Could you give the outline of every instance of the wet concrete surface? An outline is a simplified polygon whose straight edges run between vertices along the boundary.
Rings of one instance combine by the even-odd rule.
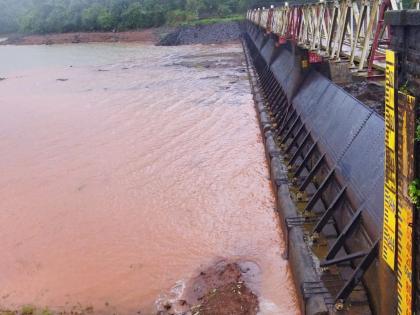
[[[288,265],[282,257],[284,242],[274,209],[275,204],[261,138],[240,45],[171,47],[166,48],[132,44],[73,45],[0,47],[0,77],[7,77],[0,85],[0,163],[2,170],[0,181],[0,282],[0,309],[20,309],[27,304],[64,312],[77,311],[98,314],[156,314],[159,302],[173,294],[178,297],[187,292],[187,285],[198,274],[222,260],[251,264],[257,271],[245,283],[257,298],[261,314],[298,314],[296,297]]]

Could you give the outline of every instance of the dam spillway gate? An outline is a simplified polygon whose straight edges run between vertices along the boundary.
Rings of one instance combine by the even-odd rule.
[[[255,100],[277,197],[278,209],[288,243],[286,257],[290,260],[295,281],[304,314],[413,314],[418,305],[416,255],[416,240],[414,206],[409,196],[409,183],[415,178],[417,150],[414,139],[416,116],[416,79],[419,74],[413,64],[413,54],[400,40],[390,35],[397,33],[406,38],[414,37],[420,23],[410,22],[408,30],[405,24],[405,11],[385,12],[393,9],[394,2],[361,3],[362,16],[353,17],[355,1],[336,1],[330,12],[329,24],[321,19],[310,28],[306,12],[325,12],[327,3],[322,2],[310,5],[289,5],[276,8],[250,10],[243,40]],[[351,76],[374,79],[383,78],[386,84],[385,118],[348,93],[334,81],[333,74],[337,66],[332,60],[338,63],[339,70],[357,68]],[[358,20],[357,34],[346,50],[345,45],[351,23]],[[310,35],[319,45],[314,47],[306,42]],[[363,5],[369,5],[370,19],[362,20],[368,16]],[[359,39],[363,22],[365,26],[364,37]],[[407,89],[401,89],[403,79]],[[358,47],[359,41],[367,46]]]

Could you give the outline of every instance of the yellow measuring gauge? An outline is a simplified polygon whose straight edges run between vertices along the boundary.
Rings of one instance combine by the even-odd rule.
[[[396,171],[397,167],[396,148],[396,113],[395,100],[396,94],[395,90],[396,84],[396,52],[387,49],[386,54],[386,76],[385,99],[385,167],[384,190],[384,211],[383,234],[382,257],[391,269],[395,271],[396,241],[396,231],[397,199],[397,180]]]
[[[414,208],[409,195],[409,186],[414,177],[414,154],[416,121],[415,108],[415,98],[399,91],[398,98],[398,123],[397,127],[398,145],[398,181],[398,193],[397,232],[398,236],[397,241],[397,279],[398,315],[409,315],[413,314],[413,230]]]

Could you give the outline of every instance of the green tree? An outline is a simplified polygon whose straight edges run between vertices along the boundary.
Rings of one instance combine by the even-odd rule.
[[[114,29],[116,26],[116,20],[112,14],[111,13],[111,12],[106,9],[102,9],[97,17],[97,24],[100,30],[108,31]]]
[[[82,14],[81,15],[81,20],[83,28],[90,31],[98,30],[100,29],[98,21],[100,14],[105,10],[100,4],[96,3],[91,6],[83,10]]]
[[[221,17],[235,13],[244,12],[248,6],[258,0],[0,0],[0,33],[18,32],[39,33],[85,31],[108,31],[114,29],[137,29],[158,26],[168,23],[174,25],[191,20],[210,17]]]
[[[193,12],[182,10],[176,9],[178,10],[173,10],[168,12],[166,15],[166,22],[170,25],[177,25],[185,21],[191,21],[197,19],[197,14]]]
[[[65,31],[65,23],[62,22],[67,20],[66,8],[64,6],[58,5],[56,6],[51,8],[44,22],[44,32],[48,32],[49,33],[54,32],[58,32],[57,33]]]
[[[126,29],[134,29],[142,27],[144,24],[143,18],[144,19],[141,3],[135,2],[130,5],[125,11],[123,11],[121,15],[122,19],[122,27]]]
[[[203,4],[202,0],[187,0],[186,5],[186,10],[190,12],[194,12],[198,17],[199,12],[205,9],[204,2]]]

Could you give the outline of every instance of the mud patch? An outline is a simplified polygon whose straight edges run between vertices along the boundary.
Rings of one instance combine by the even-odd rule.
[[[244,66],[245,62],[244,57],[242,53],[233,52],[231,53],[207,54],[188,55],[182,56],[180,61],[175,63],[168,64],[167,66],[180,66],[188,68],[205,69],[223,69],[235,67],[240,67]]]
[[[384,116],[385,97],[385,93],[384,86],[375,82],[371,82],[363,81],[361,82],[355,82],[347,84],[341,85],[345,90],[367,106],[371,108],[375,111],[382,116]]]
[[[253,278],[259,274],[259,267],[250,262],[227,262],[223,261],[207,269],[202,271],[195,277],[190,280],[184,285],[180,283],[171,294],[179,294],[177,298],[171,297],[161,298],[157,303],[158,310],[157,315],[179,315],[183,314],[206,315],[226,315],[230,314],[241,315],[256,315],[259,310],[259,304],[257,296],[251,290]]]

